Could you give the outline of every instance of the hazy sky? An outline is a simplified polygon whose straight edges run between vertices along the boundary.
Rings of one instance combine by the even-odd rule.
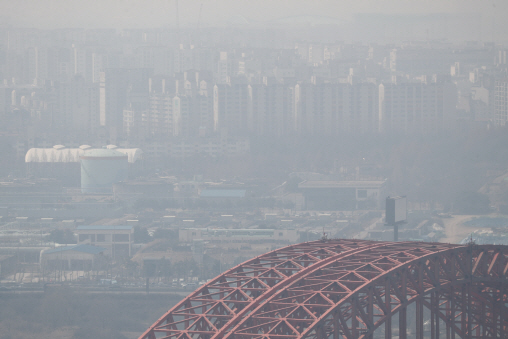
[[[180,22],[182,26],[197,25],[200,7],[202,6],[201,23],[206,24],[221,24],[236,16],[242,15],[250,20],[263,21],[287,16],[314,15],[329,16],[348,21],[354,13],[382,13],[393,14],[416,13],[480,13],[485,20],[494,16],[500,21],[508,16],[508,0],[304,0],[179,0]],[[0,0],[0,20],[10,24],[42,28],[77,27],[114,27],[118,28],[131,27],[158,27],[175,25],[175,0],[15,0]]]

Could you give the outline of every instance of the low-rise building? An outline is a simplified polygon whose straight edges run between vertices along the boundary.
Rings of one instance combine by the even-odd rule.
[[[14,272],[16,267],[17,262],[16,257],[15,255],[0,255],[0,278],[2,278]]]
[[[88,244],[102,247],[106,249],[106,254],[111,256],[113,259],[121,257],[130,257],[132,253],[132,246],[134,241],[133,236],[133,232],[134,230],[132,225],[116,225],[112,226],[106,225],[89,225],[87,226],[78,226],[75,231],[78,236],[78,244]]]
[[[76,245],[59,247],[44,251],[41,256],[41,265],[46,268],[50,269],[71,270],[79,270],[86,271],[96,269],[96,264],[98,264],[100,260],[99,256],[107,250],[105,248],[84,244],[78,244]]]
[[[226,242],[248,242],[267,241],[289,243],[296,243],[298,239],[298,233],[296,229],[224,229],[192,228],[179,229],[179,241],[188,243],[198,239],[207,241]]]
[[[365,210],[381,209],[382,203],[382,198],[384,198],[384,190],[386,181],[304,181],[297,186],[302,191],[305,201],[304,209],[329,211],[338,210],[348,211],[360,209]]]

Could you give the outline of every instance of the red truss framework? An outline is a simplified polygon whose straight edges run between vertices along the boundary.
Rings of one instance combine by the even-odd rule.
[[[488,245],[461,245],[415,242],[380,242],[360,240],[325,240],[298,244],[276,250],[247,261],[231,269],[199,288],[157,320],[139,339],[227,339],[360,338],[390,338],[396,334],[400,339],[447,338],[508,338],[508,278],[508,246]]]

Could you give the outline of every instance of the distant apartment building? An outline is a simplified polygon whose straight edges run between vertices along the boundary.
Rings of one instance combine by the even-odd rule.
[[[214,131],[223,135],[234,136],[244,136],[248,131],[249,97],[249,89],[247,84],[240,83],[238,84],[216,84],[213,89],[213,123]]]
[[[232,66],[232,62],[231,59],[228,59],[228,53],[224,51],[220,51],[220,57],[217,64],[217,83],[222,84],[227,84],[231,82],[230,78],[233,74]]]
[[[149,135],[163,136],[172,136],[174,127],[173,104],[174,94],[164,93],[152,93],[149,98],[149,107],[142,119],[142,125]]]
[[[273,84],[259,84],[248,86],[250,100],[249,105],[250,112],[248,116],[249,130],[252,134],[262,136],[275,136],[279,137],[287,135],[291,132],[292,114],[292,92],[290,87],[279,83]]]
[[[148,111],[145,109],[136,107],[130,104],[123,111],[123,127],[124,135],[128,137],[138,136],[139,134],[143,133],[143,120],[147,115]]]
[[[212,131],[212,119],[213,115],[212,110],[212,98],[198,93],[175,96],[173,100],[173,136],[178,137],[192,137],[205,136]]]
[[[498,80],[495,82],[494,95],[494,114],[495,124],[499,126],[506,126],[508,119],[508,78],[503,80]]]
[[[476,122],[483,123],[488,123],[494,120],[493,117],[493,105],[491,105],[493,97],[492,93],[489,89],[482,87],[471,87],[471,93],[469,103],[470,110],[472,119]]]
[[[498,54],[496,57],[496,65],[499,66],[506,66],[507,64],[507,50],[500,50],[499,49]]]
[[[234,34],[205,29],[180,41],[175,32],[143,30],[61,30],[53,31],[6,28],[0,39],[3,47],[0,53],[0,78],[6,91],[0,94],[0,118],[12,111],[27,112],[28,118],[19,122],[25,130],[33,129],[29,140],[16,140],[23,155],[42,134],[55,135],[63,140],[84,139],[89,136],[113,143],[149,142],[148,153],[181,156],[203,152],[210,154],[230,154],[230,149],[245,150],[243,142],[218,140],[239,140],[248,136],[277,137],[300,135],[320,135],[367,134],[379,131],[409,133],[430,131],[453,125],[457,95],[453,85],[439,82],[412,82],[408,80],[435,74],[447,81],[455,81],[460,89],[460,124],[474,122],[484,125],[505,125],[507,119],[506,98],[506,49],[493,43],[477,42],[451,43],[431,39],[394,44],[324,43],[310,37],[304,40],[276,29],[248,32],[239,27]],[[406,83],[388,84],[390,74],[406,79]],[[365,23],[377,21],[367,16]],[[469,72],[472,86],[466,79]]]
[[[426,48],[409,46],[405,46],[391,50],[390,55],[390,71],[409,74],[421,74],[448,73],[451,65],[455,61],[450,57],[447,49]]]
[[[62,127],[66,130],[72,130],[86,135],[95,132],[99,125],[99,85],[87,82],[85,78],[80,75],[76,75],[68,82],[61,85],[67,91],[59,94],[59,118],[67,124]]]
[[[211,95],[208,95],[207,82],[203,80],[196,84],[188,80],[183,80],[180,87],[179,80],[171,79],[177,86],[166,86],[166,81],[163,81],[163,87],[150,83],[150,87],[153,88],[148,99],[148,108],[142,107],[136,108],[132,103],[124,109],[124,132],[128,135],[134,135],[137,133],[146,137],[164,138],[175,137],[204,137],[211,133],[213,129],[213,99]]]
[[[213,94],[212,96],[213,90],[208,82],[201,80],[199,83],[199,90],[198,94],[194,96],[194,108],[197,120],[198,134],[200,137],[209,136],[213,132],[214,120],[213,107],[214,109]]]
[[[108,66],[108,56],[105,54],[100,53],[96,52],[93,52],[91,56],[91,81],[94,83],[99,83],[100,81],[100,72],[104,71]]]
[[[401,83],[387,83],[379,85],[379,126],[380,132],[387,133],[426,133],[453,127],[456,117],[456,106],[457,90],[454,84],[450,83],[444,83],[405,82]]]
[[[449,74],[450,67],[456,64],[488,66],[493,65],[497,53],[494,49],[485,47],[481,48],[460,48],[456,49],[451,46],[446,45],[426,47],[422,46],[403,45],[401,47],[393,49],[390,54],[390,71],[406,74],[416,75],[431,74]]]
[[[149,91],[149,80],[152,70],[139,68],[119,68],[115,69],[108,69],[100,73],[99,108],[100,125],[118,134],[122,133],[124,124],[123,111],[126,106],[132,103],[134,106],[139,107],[148,105]]]
[[[49,83],[45,86],[27,86],[13,87],[16,89],[10,89],[10,93],[5,93],[0,94],[0,105],[4,106],[0,108],[0,112],[7,109],[18,109],[26,111],[29,113],[33,123],[42,128],[58,131],[61,136],[67,137],[69,132],[73,135],[88,135],[95,131],[99,123],[99,87],[92,83],[86,82],[82,76],[77,75],[65,82],[59,82]],[[6,96],[10,94],[10,98]]]
[[[358,133],[362,134],[376,132],[378,122],[378,101],[377,86],[372,83],[346,83],[332,84],[326,83],[324,84],[299,84],[295,86],[294,93],[293,120],[295,131],[302,134],[321,135],[338,135],[342,133]]]
[[[12,61],[14,64],[9,65],[10,67],[18,65],[18,71],[14,76],[16,84],[23,84],[40,85],[49,80],[56,80],[64,82],[69,80],[75,74],[74,63],[73,50],[69,48],[47,47],[34,46],[25,49],[23,53],[14,52],[16,60],[11,60],[7,59],[8,62]]]

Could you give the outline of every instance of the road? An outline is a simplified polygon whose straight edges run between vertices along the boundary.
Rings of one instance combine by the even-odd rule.
[[[61,288],[69,288],[77,292],[96,294],[147,294],[145,288],[136,288],[126,287],[112,288],[100,286],[90,286],[68,285],[60,285],[58,286],[47,286],[45,292],[43,286],[23,287],[9,287],[6,289],[0,289],[0,295],[5,294],[17,294],[38,293],[42,293],[52,291],[56,291]],[[177,295],[183,297],[185,297],[190,294],[194,290],[187,290],[155,287],[149,290],[149,295]]]
[[[445,230],[446,237],[440,239],[440,242],[446,243],[450,243],[454,244],[458,243],[470,235],[474,231],[479,227],[469,227],[464,225],[463,223],[476,216],[472,215],[457,215],[450,218],[443,219]]]

